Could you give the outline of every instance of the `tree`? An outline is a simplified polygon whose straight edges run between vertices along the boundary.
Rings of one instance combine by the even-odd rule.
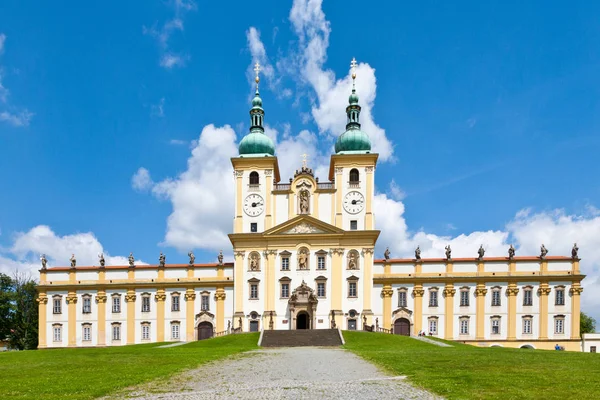
[[[13,279],[14,297],[14,312],[12,318],[10,343],[11,347],[21,350],[27,350],[36,349],[38,344],[38,306],[36,301],[37,295],[36,283],[30,277],[16,273]]]
[[[13,290],[12,279],[7,275],[0,273],[0,340],[7,340],[10,336],[12,314],[14,310],[13,299]]]
[[[580,332],[581,334],[588,333],[594,333],[596,329],[596,323],[595,319],[581,311],[580,316]]]

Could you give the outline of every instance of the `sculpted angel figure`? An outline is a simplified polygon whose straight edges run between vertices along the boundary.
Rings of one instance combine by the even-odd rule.
[[[415,259],[420,260],[421,258],[421,252],[419,244],[415,250]]]
[[[161,252],[159,256],[159,265],[162,267],[164,267],[166,262],[166,256]]]
[[[450,260],[451,258],[451,249],[450,245],[448,245],[445,247],[445,251],[446,259]]]
[[[515,249],[512,244],[511,244],[508,251],[509,259],[513,259],[515,255]]]
[[[102,253],[98,255],[99,261],[101,267],[105,267],[105,259],[103,253]]]
[[[302,190],[299,197],[300,203],[299,208],[300,206],[300,213],[303,214],[307,214],[309,210],[309,192],[306,190]]]
[[[193,252],[191,250],[189,253],[188,251],[189,263],[191,265],[193,265],[195,262],[195,256]]]
[[[72,269],[73,268],[77,267],[76,266],[76,259],[74,254],[73,253],[70,259]]]
[[[47,260],[45,254],[43,254],[40,256],[40,260],[42,265],[42,269],[46,269],[47,267]]]
[[[129,266],[132,267],[134,266],[134,261],[135,263],[134,257],[132,251],[128,257]]]
[[[223,259],[224,257],[221,249],[220,252],[218,256],[218,261],[219,265],[222,265],[223,263]]]
[[[250,267],[251,271],[258,271],[259,269],[259,261],[258,256],[257,254],[253,254],[250,260]]]
[[[387,247],[385,252],[384,253],[384,258],[387,260],[391,259],[390,258],[390,254],[389,247]]]

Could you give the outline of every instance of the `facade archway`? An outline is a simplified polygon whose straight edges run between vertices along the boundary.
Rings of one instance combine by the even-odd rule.
[[[310,317],[307,311],[302,311],[297,314],[296,319],[296,329],[300,330],[301,329],[310,329]]]
[[[205,321],[200,323],[197,328],[198,336],[198,340],[202,340],[207,339],[212,337],[214,332],[213,325],[209,322]]]
[[[395,320],[393,329],[393,333],[398,335],[409,336],[410,336],[410,325],[411,325],[409,320],[405,318],[399,318]]]
[[[308,286],[303,280],[301,284],[292,293],[288,302],[289,309],[292,322],[292,329],[311,329],[316,325],[314,320],[318,301],[313,289]]]
[[[522,346],[519,348],[524,349],[535,349],[535,347],[531,346],[533,345],[527,344]]]

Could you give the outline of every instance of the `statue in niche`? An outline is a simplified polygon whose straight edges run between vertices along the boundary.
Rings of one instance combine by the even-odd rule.
[[[484,250],[483,245],[480,245],[480,248],[478,250],[478,259],[481,260],[483,259],[485,252],[485,248]]]
[[[270,311],[269,330],[273,330],[274,325],[273,316],[273,311]]]
[[[101,267],[105,267],[105,261],[104,254],[102,253],[98,255],[99,261]]]
[[[354,270],[358,269],[358,255],[354,252],[350,252],[348,256],[348,269],[350,270]]]
[[[415,259],[417,260],[421,260],[421,252],[419,244],[415,250]]]
[[[298,269],[301,270],[307,270],[308,268],[308,253],[306,249],[303,249],[299,251],[298,256]]]
[[[76,259],[74,254],[73,253],[70,259],[72,269],[73,268],[77,267],[76,266]]]
[[[259,258],[258,254],[255,253],[251,255],[250,262],[250,270],[253,271],[258,271],[260,270],[259,263]]]
[[[578,251],[579,249],[576,243],[574,243],[571,254],[573,259],[578,259]]]
[[[130,252],[130,255],[128,257],[129,266],[132,267],[134,267],[135,260],[132,252]]]
[[[189,261],[189,265],[193,265],[195,262],[195,256],[193,252],[191,251],[189,252],[188,253]]]
[[[40,256],[40,260],[42,265],[42,269],[45,270],[46,270],[47,266],[47,260],[45,254],[43,254]]]
[[[515,249],[512,244],[511,244],[508,251],[509,259],[513,259],[515,255]]]
[[[219,265],[223,265],[223,257],[224,259],[223,254],[221,249],[220,252],[217,258],[218,258],[218,263]]]
[[[308,190],[302,190],[299,195],[299,205],[300,213],[303,214],[308,214],[309,212],[309,194]]]
[[[445,247],[445,251],[446,259],[449,260],[451,259],[451,250],[452,252],[450,245],[448,245]]]
[[[387,247],[385,252],[384,253],[384,258],[387,260],[391,259],[390,258],[390,254],[389,247]]]
[[[160,251],[159,260],[159,265],[160,267],[164,267],[166,262],[166,256],[161,252]]]
[[[548,254],[548,251],[544,244],[542,244],[540,248],[540,257],[541,259],[545,259],[547,254]]]

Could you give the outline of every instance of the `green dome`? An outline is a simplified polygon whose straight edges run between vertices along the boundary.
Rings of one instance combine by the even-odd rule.
[[[349,97],[349,103],[352,104],[358,104],[359,99],[357,94],[356,93],[354,89]]]
[[[367,134],[359,129],[349,129],[338,137],[335,146],[335,153],[346,152],[370,152],[371,148],[371,143],[369,138]]]
[[[249,155],[268,154],[272,156],[275,154],[275,150],[273,142],[270,138],[263,133],[259,131],[255,131],[246,135],[242,140],[239,145],[239,152],[240,156]]]
[[[252,101],[252,104],[253,108],[256,107],[262,107],[262,100],[259,96],[258,91]]]

